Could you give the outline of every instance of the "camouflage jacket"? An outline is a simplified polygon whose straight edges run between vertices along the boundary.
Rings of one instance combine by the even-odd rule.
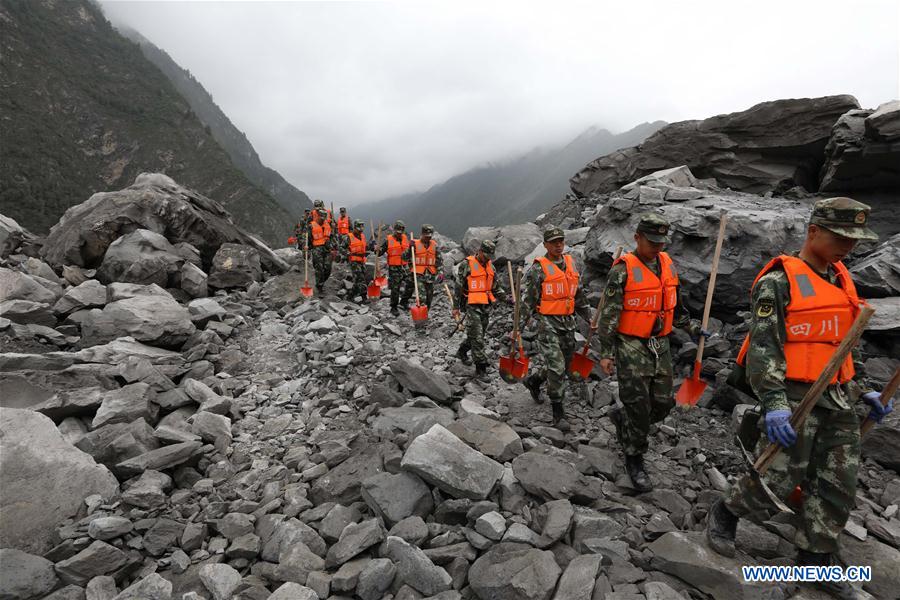
[[[336,238],[338,237],[333,228],[332,233],[329,237],[324,246],[325,250],[335,250],[337,246],[336,245]],[[311,252],[314,248],[313,243],[312,231],[312,227],[307,227],[306,232],[307,239]]]
[[[464,312],[468,305],[468,283],[467,279],[470,272],[468,260],[464,259],[457,267],[456,276],[456,282],[455,307]],[[491,290],[495,298],[503,301],[506,297],[506,292],[500,286],[500,273],[494,266],[495,274]]]
[[[784,271],[779,268],[773,270],[761,277],[752,291],[751,302],[752,315],[749,334],[750,340],[745,365],[747,380],[766,411],[790,409],[789,400],[798,401],[803,397],[811,384],[785,380],[787,365],[784,350],[786,337],[785,308],[790,303],[790,284]],[[818,398],[817,405],[829,409],[850,409],[849,389],[845,386],[832,385]],[[854,349],[853,356],[856,373],[854,380],[858,388],[853,394],[870,390],[865,380],[864,369],[859,360],[858,349]],[[836,272],[830,267],[829,272],[822,278],[833,284],[836,280]]]
[[[605,300],[601,311],[597,333],[600,343],[599,353],[601,358],[615,358],[617,344],[626,344],[633,346],[633,341],[637,339],[618,332],[619,320],[623,308],[624,290],[628,277],[626,265],[623,261],[612,267],[608,275],[605,291]],[[699,334],[700,326],[698,322],[692,320],[688,311],[683,302],[681,286],[679,285],[677,292],[677,302],[674,313],[673,326],[687,330],[691,335],[695,336]],[[660,273],[659,260],[650,265],[645,265],[658,277]],[[662,327],[662,322],[659,318],[654,328],[654,332],[660,331]]]
[[[538,263],[533,263],[526,273],[525,278],[525,292],[522,298],[523,304],[522,317],[526,323],[533,318],[539,319],[554,330],[559,331],[570,331],[575,330],[576,326],[574,315],[539,315],[538,310],[541,300],[541,289],[544,279],[544,271]],[[575,301],[575,313],[589,322],[592,316],[591,309],[583,292],[583,288],[580,284],[576,290]],[[560,270],[565,271],[565,259],[554,263]]]

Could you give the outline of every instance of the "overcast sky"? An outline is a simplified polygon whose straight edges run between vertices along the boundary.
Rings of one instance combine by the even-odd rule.
[[[430,187],[474,166],[524,153],[536,146],[565,143],[593,124],[619,132],[645,121],[676,121],[742,110],[764,100],[851,93],[867,108],[900,96],[900,2],[793,1],[698,2],[450,2],[146,2],[102,0],[108,18],[131,26],[173,57],[203,84],[234,124],[245,132],[264,162],[312,197],[352,204]]]

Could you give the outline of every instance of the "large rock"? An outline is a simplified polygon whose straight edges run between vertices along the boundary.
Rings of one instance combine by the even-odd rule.
[[[488,240],[495,242],[496,247],[493,259],[496,262],[512,261],[517,263],[523,261],[543,240],[542,233],[535,223],[525,223],[496,227],[474,227],[467,229],[463,237],[463,250],[469,254],[477,253],[481,242]]]
[[[164,235],[172,245],[187,242],[199,250],[205,271],[211,267],[214,256],[223,243],[243,244],[256,248],[266,269],[275,272],[283,272],[289,267],[260,241],[237,227],[221,204],[179,185],[166,175],[143,173],[136,178],[134,185],[121,191],[96,193],[85,202],[68,209],[59,222],[51,230],[42,251],[44,259],[52,266],[74,265],[90,268],[99,267],[109,245],[123,235],[138,229],[145,229]]]
[[[318,478],[309,493],[310,499],[317,505],[327,502],[334,502],[345,505],[361,500],[360,489],[361,483],[370,477],[385,472],[383,456],[388,445],[367,448],[357,452],[321,477]]]
[[[152,403],[156,396],[156,392],[147,383],[139,382],[105,393],[100,406],[92,422],[92,430],[108,424],[123,423],[130,423],[136,419],[143,419],[149,423],[154,422],[158,409]]]
[[[447,402],[451,396],[451,391],[449,383],[442,375],[419,364],[404,358],[400,358],[390,364],[391,372],[401,385],[414,394],[422,394],[438,402]]]
[[[24,325],[33,324],[51,327],[56,326],[56,318],[52,313],[50,304],[42,302],[36,302],[28,300],[15,299],[0,302],[0,316],[13,322]]]
[[[900,587],[900,569],[897,568],[900,563],[900,550],[882,543],[870,537],[863,542],[845,533],[841,535],[840,543],[841,549],[841,556],[847,565],[866,565],[872,567],[872,580],[862,586],[878,598],[887,598],[896,597],[897,591]]]
[[[442,568],[434,564],[421,549],[396,536],[389,536],[386,541],[385,548],[385,555],[397,565],[397,579],[415,589],[427,597],[434,596],[451,588],[452,580],[449,574]]]
[[[849,268],[858,291],[864,298],[877,298],[900,295],[900,234],[896,234],[880,243],[876,249],[862,258],[853,262]]]
[[[481,600],[549,600],[555,588],[561,572],[552,552],[542,551],[522,544],[502,543],[493,547],[473,564],[468,575],[469,583],[476,594]]]
[[[61,287],[58,293],[41,284],[40,280],[22,272],[0,267],[0,302],[11,300],[25,300],[34,302],[51,304],[55,303],[61,294]]]
[[[764,584],[754,585],[744,583],[741,573],[742,561],[721,556],[706,545],[703,532],[670,532],[665,534],[650,545],[649,550],[654,554],[650,564],[655,569],[677,577],[715,598],[726,598],[738,600],[769,600],[770,587]]]
[[[254,248],[246,245],[226,243],[221,246],[214,256],[210,273],[207,282],[208,287],[217,289],[234,288],[245,288],[254,282],[261,281],[262,277],[262,270],[259,252]]]
[[[430,514],[433,508],[433,501],[430,489],[420,478],[410,473],[401,472],[397,474],[381,473],[368,478],[362,483],[361,494],[363,499],[376,516],[383,518],[387,526],[391,527],[405,518],[415,515],[425,518]]]
[[[4,258],[18,250],[24,242],[34,242],[35,236],[22,227],[13,219],[4,215],[0,214],[0,258]]]
[[[185,261],[177,252],[176,248],[161,234],[144,229],[138,229],[117,239],[109,245],[97,273],[97,278],[103,283],[124,282],[146,285],[156,284],[163,288],[168,287],[171,277],[179,272]]]
[[[842,115],[833,126],[831,137],[825,149],[825,162],[821,170],[820,191],[831,192],[846,190],[881,189],[900,189],[900,136],[900,101],[895,100],[881,105],[875,110],[851,110]]]
[[[372,546],[384,540],[385,533],[378,519],[373,518],[359,523],[352,523],[346,526],[341,534],[340,539],[328,550],[324,564],[329,568],[340,566],[346,562]]]
[[[875,426],[866,436],[863,440],[861,450],[863,456],[872,459],[886,468],[891,469],[900,474],[900,418],[894,415],[890,415],[880,424]]]
[[[180,288],[193,298],[200,298],[208,296],[208,277],[205,272],[195,265],[186,262],[182,267],[180,275]]]
[[[83,586],[94,577],[114,572],[128,561],[126,554],[121,550],[104,542],[97,540],[73,556],[57,563],[55,567],[57,573],[62,580],[67,583]]]
[[[25,600],[49,593],[58,583],[53,563],[41,557],[26,553],[16,549],[0,549],[0,564],[4,573],[0,579],[0,599],[7,600]]]
[[[599,479],[583,475],[572,464],[554,456],[532,451],[520,455],[511,463],[516,478],[523,488],[530,493],[546,500],[555,500],[567,498],[579,504],[588,504],[603,496],[602,483]]]
[[[69,289],[54,305],[53,310],[56,314],[65,315],[78,310],[87,309],[104,306],[107,302],[107,287],[96,280],[91,279]]]
[[[805,238],[810,209],[807,203],[785,199],[769,199],[754,195],[729,192],[697,182],[698,187],[684,188],[677,186],[678,180],[667,175],[628,186],[606,197],[602,197],[585,248],[585,260],[596,273],[605,275],[611,263],[611,256],[617,246],[632,247],[634,233],[641,214],[648,211],[656,212],[669,220],[672,240],[666,251],[674,257],[682,288],[690,309],[698,314],[702,311],[719,224],[721,210],[728,212],[725,246],[729,252],[723,252],[720,260],[713,313],[724,319],[736,319],[735,307],[748,306],[750,286],[761,268],[772,257],[800,246]]]
[[[654,171],[685,165],[699,178],[715,178],[720,186],[753,193],[784,190],[800,185],[809,190],[817,190],[819,165],[834,124],[847,111],[860,108],[855,98],[845,95],[808,99],[789,99],[760,103],[745,111],[717,116],[700,121],[684,121],[665,126],[636,147],[626,148],[594,160],[569,181],[576,196],[587,197],[595,193],[607,193]]]
[[[509,461],[524,452],[521,437],[506,423],[478,415],[471,415],[453,422],[446,428],[452,433],[482,453],[502,463]]]
[[[122,337],[131,337],[138,341],[165,347],[178,347],[197,329],[192,322],[189,310],[170,297],[137,296],[108,303],[102,310],[94,309],[89,312],[82,324],[85,345],[97,345]]]
[[[3,467],[0,471],[0,547],[11,548],[41,554],[53,546],[56,524],[77,513],[85,497],[96,494],[108,499],[118,493],[118,482],[106,468],[95,463],[93,459],[64,440],[60,432],[48,417],[28,410],[12,409],[0,409],[0,454],[3,458]]]
[[[408,447],[401,461],[401,467],[416,474],[428,482],[454,497],[481,500],[486,498],[504,472],[502,465],[471,448],[441,425],[434,425],[424,434],[417,437]]]

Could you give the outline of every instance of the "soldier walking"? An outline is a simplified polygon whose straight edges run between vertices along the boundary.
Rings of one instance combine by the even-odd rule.
[[[428,224],[424,224],[421,229],[421,237],[415,241],[415,263],[414,267],[420,288],[425,290],[425,305],[430,309],[432,305],[434,284],[442,282],[444,277],[441,272],[443,264],[441,254],[436,241],[432,239],[434,228]]]
[[[324,208],[320,208],[315,211],[315,218],[310,224],[308,230],[308,238],[314,269],[317,290],[321,293],[327,280],[331,274],[334,245],[331,226],[326,219],[328,213]]]
[[[674,326],[685,329],[693,336],[708,335],[690,315],[682,301],[677,271],[671,258],[662,250],[668,241],[669,224],[661,215],[648,213],[641,216],[635,236],[636,248],[615,261],[609,273],[605,291],[606,299],[599,320],[600,368],[609,375],[617,373],[619,399],[623,407],[616,407],[609,413],[625,456],[626,469],[636,490],[643,493],[652,490],[652,484],[645,470],[643,456],[647,450],[650,425],[664,419],[674,405],[673,390],[673,370],[669,336]]]
[[[394,223],[393,233],[386,238],[377,252],[379,256],[387,254],[388,274],[388,279],[390,290],[390,310],[392,315],[399,316],[398,303],[404,310],[408,310],[408,304],[413,292],[413,285],[409,262],[410,258],[410,245],[409,240],[405,233],[405,225],[403,221],[399,220]]]
[[[592,316],[580,282],[580,276],[572,256],[564,253],[565,242],[563,229],[552,227],[544,232],[543,236],[546,255],[536,258],[526,275],[525,306],[524,319],[537,321],[538,329],[537,344],[544,363],[542,369],[526,378],[523,382],[536,402],[542,403],[541,386],[545,383],[551,403],[554,426],[563,431],[569,430],[570,426],[566,419],[563,403],[565,396],[568,365],[575,350],[576,313],[588,322]]]
[[[344,207],[339,207],[339,215],[336,222],[337,238],[337,247],[342,260],[346,254],[345,250],[348,242],[348,237],[351,230],[351,220],[347,213],[347,209]]]
[[[364,303],[366,299],[367,276],[366,269],[367,247],[366,237],[364,233],[365,223],[358,219],[353,223],[353,229],[348,232],[345,250],[345,257],[350,267],[353,284],[349,294],[350,300],[360,296],[360,303]]]
[[[456,308],[453,312],[454,319],[458,319],[461,312],[465,312],[466,338],[459,347],[457,354],[464,364],[471,364],[469,357],[470,349],[475,363],[477,377],[482,378],[486,376],[488,364],[484,337],[488,327],[490,311],[498,299],[503,300],[507,295],[499,286],[499,282],[491,261],[495,251],[495,245],[492,241],[484,240],[476,254],[468,256],[457,268],[456,283]]]
[[[877,423],[892,410],[892,402],[883,408],[880,394],[868,388],[849,355],[798,431],[789,422],[793,410],[825,367],[858,314],[861,302],[847,268],[841,262],[860,240],[877,240],[877,235],[867,227],[871,207],[848,198],[832,198],[815,202],[804,244],[797,256],[783,255],[771,260],[758,275],[751,289],[752,324],[738,355],[736,370],[761,403],[764,414],[758,451],[775,442],[784,448],[763,477],[771,491],[785,500],[799,484],[805,493],[794,542],[798,549],[797,564],[807,566],[834,566],[838,540],[855,502],[860,450],[859,423],[850,393],[857,385],[862,391],[861,398],[870,408],[869,416]],[[740,479],[726,496],[716,501],[710,509],[706,533],[712,548],[722,555],[733,556],[736,529],[739,517],[762,521],[773,508],[764,491],[748,475]],[[824,582],[816,584],[837,597],[850,599],[871,597],[844,582]]]

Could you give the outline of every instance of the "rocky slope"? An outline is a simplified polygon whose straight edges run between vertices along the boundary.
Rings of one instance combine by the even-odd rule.
[[[676,410],[653,430],[648,465],[657,490],[637,496],[624,473],[608,412],[615,401],[616,380],[595,373],[586,383],[571,383],[567,400],[573,428],[566,434],[550,427],[549,406],[535,404],[522,386],[503,383],[494,371],[484,382],[453,357],[457,342],[445,297],[439,295],[425,328],[415,328],[407,315],[391,319],[385,300],[359,305],[344,299],[346,270],[339,264],[322,297],[300,300],[301,271],[263,270],[266,247],[224,243],[215,250],[211,263],[179,236],[169,213],[161,213],[159,232],[139,227],[109,242],[97,272],[65,260],[54,268],[37,258],[39,243],[8,218],[0,218],[0,290],[1,455],[0,486],[0,558],[5,566],[0,595],[10,598],[221,599],[576,599],[639,600],[771,597],[766,587],[742,582],[741,564],[791,564],[793,525],[780,516],[758,527],[742,522],[735,561],[716,556],[706,547],[701,534],[711,501],[745,468],[732,443],[732,423],[747,401],[720,381],[743,324],[712,323],[721,336],[708,349],[708,373],[718,379],[696,409]],[[857,504],[841,543],[847,563],[872,565],[874,579],[865,587],[878,598],[890,598],[899,587],[900,417],[892,415],[864,445]],[[684,226],[701,233],[716,202],[737,203],[761,199],[707,187],[680,170],[650,177],[569,218],[571,244],[592,265],[611,242],[596,218],[609,219],[611,236],[629,226],[618,212],[642,197],[655,208],[681,207]],[[497,238],[501,262],[526,260],[532,227],[483,229],[467,236]],[[869,376],[883,383],[899,362],[865,347]],[[510,308],[499,306],[492,319],[490,353],[500,354]],[[894,285],[878,276],[886,267],[873,252],[862,272],[873,287]],[[694,359],[690,340],[678,333],[675,343],[681,377]],[[163,206],[173,193],[164,187],[148,185],[141,193]],[[790,220],[772,220],[745,232],[752,237],[766,227],[791,231]],[[442,239],[449,262],[463,258],[462,250]],[[280,249],[281,260],[298,265],[296,249]],[[826,599],[806,588],[795,598]],[[216,214],[193,197],[192,210]],[[526,332],[526,349],[532,354],[533,332]]]
[[[13,0],[0,5],[3,57],[0,67],[3,90],[0,94],[0,119],[3,123],[3,142],[0,146],[0,210],[36,233],[44,233],[69,208],[94,192],[121,188],[142,172],[164,172],[204,194],[219,199],[243,227],[268,240],[282,243],[291,230],[291,215],[240,171],[164,74],[142,55],[140,49],[113,29],[95,4],[87,0],[66,2]]]

